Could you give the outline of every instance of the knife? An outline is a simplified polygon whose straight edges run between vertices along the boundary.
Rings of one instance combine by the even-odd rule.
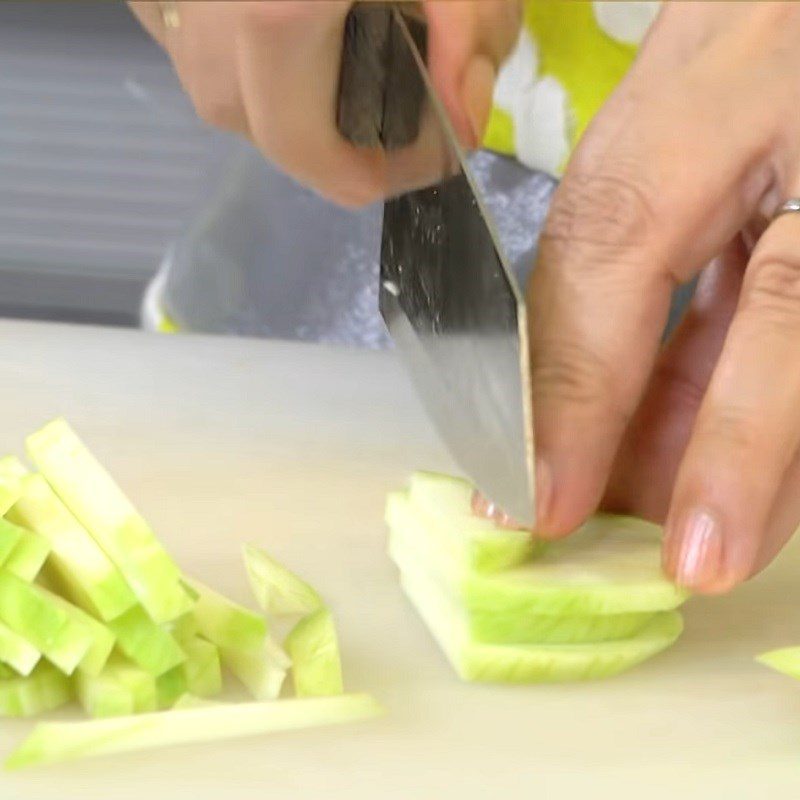
[[[466,156],[426,68],[427,32],[424,15],[417,3],[368,2],[355,5],[346,20],[340,81],[337,123],[341,133],[356,146],[384,148],[388,199],[384,204],[380,267],[379,309],[426,411],[454,460],[483,494],[519,523],[532,528],[535,518],[534,446],[527,319],[524,299],[477,188]],[[426,151],[434,154],[435,182],[418,189],[419,177],[411,172],[415,147],[423,139],[429,146]]]

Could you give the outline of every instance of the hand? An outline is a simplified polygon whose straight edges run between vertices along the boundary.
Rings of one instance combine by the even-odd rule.
[[[246,135],[265,155],[298,180],[318,190],[322,195],[347,205],[361,206],[383,195],[386,189],[382,151],[354,148],[339,135],[335,123],[344,22],[353,0],[263,0],[243,3],[224,0],[220,2],[177,2],[179,28],[166,29],[156,2],[131,2],[131,7],[146,28],[167,51],[200,116],[209,123]],[[496,71],[516,40],[521,18],[519,0],[454,0],[426,3],[430,32],[431,73],[463,142],[472,147],[480,140],[489,114]],[[421,177],[436,160],[435,136],[424,128],[411,156]]]
[[[569,533],[599,505],[667,523],[663,566],[684,585],[708,594],[727,590],[766,565],[795,531],[800,511],[800,214],[783,215],[766,228],[766,222],[782,201],[800,194],[800,9],[799,3],[666,3],[632,70],[583,139],[555,196],[529,292],[538,465],[539,531],[554,538]],[[673,287],[700,273],[700,284],[692,306],[668,346],[658,349]]]

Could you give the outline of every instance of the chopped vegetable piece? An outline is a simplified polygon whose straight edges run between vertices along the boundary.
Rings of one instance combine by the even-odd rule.
[[[3,566],[17,546],[22,537],[23,529],[3,518],[0,518],[0,566]]]
[[[548,644],[589,643],[628,638],[639,632],[652,618],[656,612],[633,612],[607,615],[517,614],[505,611],[485,610],[461,610],[461,616],[473,641],[500,644],[525,644],[529,643]],[[390,539],[390,555],[401,571],[423,569],[431,572],[428,566],[408,544],[401,530],[392,531]]]
[[[192,580],[187,582],[198,594],[199,598],[193,612],[201,634],[210,641],[220,647],[234,648],[238,650],[258,650],[262,645],[267,632],[267,624],[262,616],[232,601],[201,583]]]
[[[322,606],[322,601],[319,595],[311,586],[273,559],[262,550],[252,545],[245,545],[243,549],[244,562],[253,592],[259,605],[265,612],[277,615],[299,614],[304,615],[311,614]]]
[[[756,659],[758,662],[792,678],[800,679],[800,647],[790,647],[773,650],[759,655]]]
[[[48,663],[42,661],[28,677],[17,676],[0,680],[0,717],[30,717],[56,709],[72,699],[72,688],[69,679]]]
[[[0,679],[12,678],[13,677],[18,677],[18,673],[17,673],[9,667],[2,663],[0,663]]]
[[[78,673],[75,679],[77,697],[84,709],[90,716],[97,717],[121,716],[155,711],[157,707],[156,680],[152,675],[130,663],[122,657],[114,655],[100,675],[93,677]]]
[[[42,476],[29,474],[22,480],[22,496],[8,514],[9,519],[38,533],[49,541],[52,550],[49,562],[61,583],[67,588],[72,598],[82,607],[104,621],[114,619],[136,604],[136,598],[120,572],[98,544],[61,501]]]
[[[222,676],[219,649],[213,644],[195,636],[181,643],[187,655],[187,660],[184,666],[188,692],[197,697],[204,698],[216,696],[222,691]]]
[[[537,559],[500,573],[484,574],[469,570],[448,558],[449,552],[441,546],[436,530],[415,513],[406,496],[396,492],[389,497],[387,517],[393,536],[402,536],[461,605],[471,612],[492,612],[518,616],[535,615],[589,615],[672,610],[687,598],[687,592],[669,581],[661,570],[660,529],[655,525],[631,518],[602,515],[594,517],[572,536],[551,544]]]
[[[171,635],[181,644],[196,637],[199,633],[199,627],[194,613],[190,612],[165,626]]]
[[[267,635],[259,649],[249,650],[221,647],[220,654],[224,665],[249,691],[254,698],[261,701],[272,700],[278,697],[286,677],[291,661],[285,652]]]
[[[110,656],[115,644],[115,638],[113,634],[106,626],[83,611],[52,592],[48,592],[49,599],[58,607],[64,610],[69,618],[69,624],[73,629],[85,631],[90,637],[90,645],[78,666],[78,670],[89,675],[98,675],[104,668]]]
[[[460,677],[469,681],[511,683],[531,683],[581,680],[613,676],[648,659],[672,644],[682,632],[682,617],[677,611],[660,612],[635,636],[626,640],[586,644],[546,645],[499,645],[473,642],[458,611],[446,595],[422,570],[412,574],[406,571],[401,578],[404,590]]]
[[[20,476],[16,472],[11,462],[11,458],[0,459],[0,518],[17,502],[21,492]]]
[[[338,695],[343,693],[342,669],[337,636],[332,616],[327,609],[320,609],[299,622],[288,636],[284,644],[292,663],[292,673],[296,696],[303,697]]]
[[[179,665],[155,679],[157,704],[159,709],[167,709],[172,708],[177,700],[187,692],[188,688],[188,682],[185,665]]]
[[[91,534],[121,572],[139,601],[156,623],[163,623],[176,619],[191,609],[192,600],[180,584],[180,572],[147,523],[140,515],[112,478],[88,450],[64,420],[57,419],[29,437],[26,442],[29,454],[46,479],[70,510]]]
[[[416,472],[410,478],[408,498],[417,513],[422,515],[437,535],[450,558],[467,568],[482,572],[494,572],[517,566],[541,553],[548,545],[541,540],[536,540],[529,530],[501,528],[490,520],[484,519],[473,514],[471,504],[473,488],[467,481],[444,475],[426,472]]]
[[[383,710],[369,694],[350,694],[327,698],[315,698],[264,703],[214,704],[183,710],[87,722],[41,723],[6,762],[6,768],[15,769],[92,756],[186,743],[219,740],[364,720],[380,715]]]
[[[52,594],[36,584],[29,583],[0,568],[0,618],[11,630],[25,638],[64,673],[70,675],[86,655],[93,643],[92,633],[88,627],[78,622]]]
[[[4,569],[26,581],[33,581],[39,574],[50,552],[50,547],[48,541],[38,534],[28,530],[20,529],[21,536],[15,548],[6,559],[3,565]]]
[[[107,623],[108,627],[116,637],[119,649],[133,662],[154,676],[162,675],[185,661],[185,654],[176,640],[166,629],[153,622],[141,606],[137,605],[118,618]]]
[[[217,707],[222,704],[218,701],[215,701],[189,694],[185,694],[179,698],[173,706],[173,710],[181,710],[213,707]]]
[[[25,676],[29,675],[40,660],[41,655],[39,651],[24,638],[7,627],[4,623],[0,623],[0,666],[4,664],[11,668],[20,675]]]

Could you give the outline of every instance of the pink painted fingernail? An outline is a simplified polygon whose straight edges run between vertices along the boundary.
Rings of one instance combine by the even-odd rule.
[[[676,574],[676,582],[688,588],[701,588],[714,582],[719,578],[722,565],[723,541],[721,527],[716,517],[706,509],[694,509],[685,519],[685,523],[678,533],[680,545]]]

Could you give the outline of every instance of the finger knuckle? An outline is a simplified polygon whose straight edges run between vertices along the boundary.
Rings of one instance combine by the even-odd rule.
[[[756,315],[761,322],[788,328],[794,330],[800,327],[800,250],[788,248],[781,250],[767,250],[757,251],[748,268],[748,277],[743,295],[741,311],[743,315]]]
[[[578,170],[567,176],[555,194],[542,237],[543,243],[571,246],[576,244],[586,245],[618,255],[646,248],[651,239],[657,217],[656,201],[640,180],[626,174],[625,169],[618,172],[603,172]]]
[[[717,454],[724,453],[729,459],[738,455],[758,451],[761,447],[764,440],[764,431],[755,418],[747,409],[730,405],[715,408],[698,428],[698,439],[707,443]]]
[[[572,343],[564,339],[542,341],[534,350],[531,369],[534,405],[539,401],[565,403],[578,410],[602,409],[608,415],[627,424],[630,415],[618,397],[615,388],[614,370],[598,355],[583,345]]]

